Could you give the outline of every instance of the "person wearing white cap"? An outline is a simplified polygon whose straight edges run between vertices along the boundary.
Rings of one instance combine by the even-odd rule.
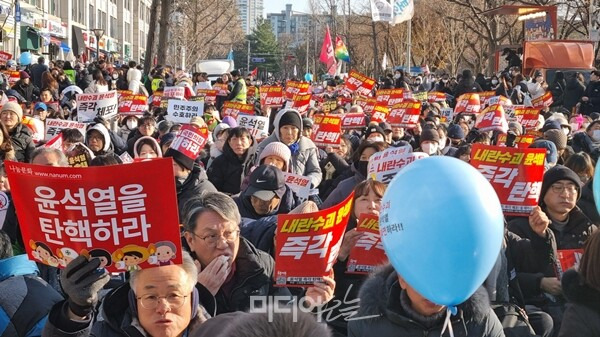
[[[16,102],[9,102],[4,105],[0,111],[0,123],[7,129],[15,155],[16,160],[20,162],[29,162],[31,158],[31,155],[35,149],[31,130],[22,123],[23,111],[20,105]]]

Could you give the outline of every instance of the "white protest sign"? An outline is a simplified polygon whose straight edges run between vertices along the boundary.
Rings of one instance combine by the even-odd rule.
[[[132,163],[134,162],[133,158],[130,156],[128,152],[125,152],[119,156],[123,163],[123,164],[127,164]]]
[[[77,130],[81,132],[81,133],[85,138],[86,128],[86,124],[75,121],[68,120],[52,119],[46,119],[45,140],[47,141],[51,139],[58,134],[64,129],[72,128]]]
[[[311,185],[311,180],[307,177],[302,176],[287,172],[283,172],[285,181],[289,188],[294,192],[295,192],[298,197],[302,199],[308,199],[310,193]]]
[[[418,152],[413,153],[411,146],[403,146],[405,147],[389,148],[383,151],[375,153],[369,160],[368,169],[368,177],[386,184],[390,182],[393,178],[402,168],[416,160],[428,157],[428,155],[424,153]]]
[[[171,86],[173,87],[165,87],[163,93],[163,97],[169,98],[184,99],[185,97],[185,88],[183,87]]]
[[[245,127],[256,139],[260,139],[265,138],[269,136],[268,132],[269,122],[268,117],[251,115],[239,114],[237,117],[237,122],[239,127]]]
[[[166,119],[173,122],[183,124],[189,124],[191,118],[194,117],[203,115],[204,107],[204,101],[187,101],[171,99],[168,102]]]
[[[100,116],[109,119],[117,115],[118,111],[118,95],[116,90],[103,93],[80,94],[76,95],[78,122],[92,122],[96,116]]]

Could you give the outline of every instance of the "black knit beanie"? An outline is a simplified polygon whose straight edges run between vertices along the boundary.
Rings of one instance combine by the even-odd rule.
[[[278,127],[280,128],[286,125],[291,125],[296,127],[300,130],[302,130],[302,121],[298,113],[297,113],[293,111],[286,111],[280,118]]]
[[[543,206],[543,200],[545,195],[549,189],[551,185],[558,181],[563,180],[569,180],[573,182],[577,188],[577,201],[581,195],[581,181],[578,175],[573,171],[569,168],[562,165],[557,165],[547,171],[544,175],[541,189],[540,196],[538,203],[541,206]]]

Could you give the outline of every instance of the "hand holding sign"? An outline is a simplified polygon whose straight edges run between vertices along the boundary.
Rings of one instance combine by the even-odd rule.
[[[305,296],[305,300],[311,310],[315,307],[323,305],[329,302],[333,297],[336,284],[334,278],[331,276],[323,276],[323,282],[316,282],[314,286],[307,288]]]
[[[338,261],[345,261],[349,255],[351,250],[356,244],[363,234],[355,229],[351,230],[346,232],[344,235],[342,243],[338,256]]]
[[[68,296],[68,303],[70,311],[78,317],[86,317],[92,310],[98,300],[98,293],[111,278],[107,271],[103,269],[99,272],[98,269],[102,260],[95,258],[89,259],[84,256],[80,255],[69,263],[60,276],[61,284],[63,289]]]

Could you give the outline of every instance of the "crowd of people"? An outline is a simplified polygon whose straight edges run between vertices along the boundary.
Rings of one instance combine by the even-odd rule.
[[[404,147],[433,156],[451,156],[469,163],[472,144],[496,144],[500,132],[483,132],[474,127],[474,119],[463,113],[442,123],[441,107],[454,105],[461,94],[488,91],[507,97],[514,104],[526,104],[551,91],[553,104],[542,109],[536,128],[537,138],[531,146],[548,150],[539,204],[527,217],[506,217],[504,244],[491,274],[478,291],[461,305],[450,321],[455,336],[600,336],[600,237],[596,226],[600,221],[593,194],[594,168],[600,154],[600,71],[592,71],[586,84],[584,74],[556,74],[549,85],[540,71],[527,76],[516,67],[489,77],[466,70],[457,76],[441,72],[410,75],[398,70],[378,80],[375,89],[398,88],[414,92],[433,91],[446,93],[446,103],[424,103],[418,124],[412,130],[372,121],[368,113],[362,130],[345,130],[338,146],[317,147],[311,139],[315,114],[321,113],[318,102],[302,113],[291,108],[261,106],[257,95],[248,95],[248,87],[266,84],[284,86],[283,82],[245,78],[236,70],[212,82],[205,73],[191,74],[159,65],[146,74],[135,62],[118,66],[101,61],[85,64],[56,61],[49,64],[41,57],[35,65],[22,68],[10,60],[5,70],[19,71],[19,80],[10,86],[8,77],[1,78],[2,104],[0,111],[0,160],[66,167],[69,163],[64,153],[81,143],[94,154],[89,166],[124,165],[121,155],[127,153],[133,158],[172,158],[174,177],[156,177],[175,180],[179,217],[182,227],[183,263],[129,272],[126,282],[116,280],[100,267],[100,260],[80,255],[62,270],[28,261],[15,207],[10,201],[0,223],[0,335],[17,336],[439,336],[445,328],[445,308],[422,297],[390,264],[369,275],[346,274],[347,257],[362,235],[356,228],[360,214],[378,214],[387,185],[367,177],[369,157],[390,147]],[[206,104],[203,117],[192,117],[190,124],[208,128],[210,135],[206,146],[195,161],[170,146],[182,125],[168,121],[165,109],[150,103],[144,115],[94,119],[83,134],[76,129],[61,130],[62,150],[44,146],[44,140],[35,141],[26,118],[77,120],[77,92],[98,93],[121,89],[150,97],[170,86],[184,86],[187,99],[200,89],[209,89],[216,84],[227,86],[227,95],[218,96],[215,104]],[[355,192],[351,214],[332,275],[305,289],[274,287],[275,239],[278,214],[310,213],[338,204]],[[270,117],[269,136],[257,140],[251,131],[220,112],[225,101],[253,104],[257,115]],[[289,296],[288,306],[306,306],[293,320],[287,315],[250,312],[252,296]],[[584,249],[578,268],[559,275],[556,268],[558,249]],[[310,179],[311,195],[303,200],[285,182],[284,171]],[[353,96],[343,91],[340,77],[313,85],[330,97]],[[513,147],[526,130],[516,121],[509,122],[506,146]],[[330,114],[365,113],[357,104],[338,105]],[[10,186],[3,165],[0,170],[0,190],[10,196]],[[427,218],[427,205],[415,205],[415,210]]]

